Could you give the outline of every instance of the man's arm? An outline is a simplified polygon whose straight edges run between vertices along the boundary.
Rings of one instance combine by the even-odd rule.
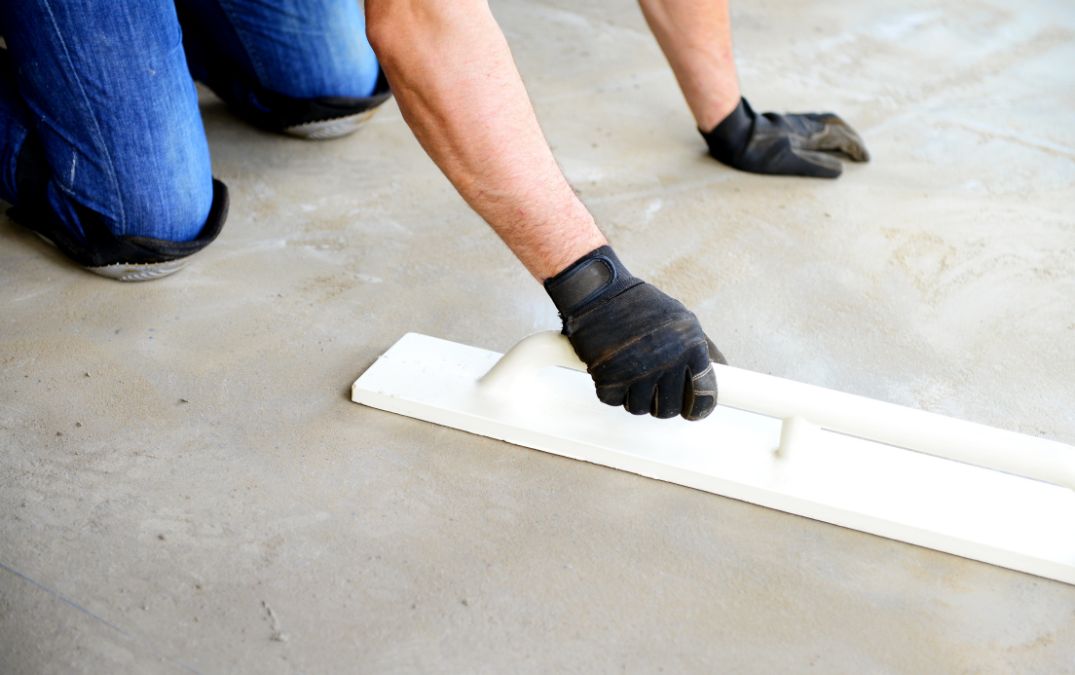
[[[670,64],[699,129],[712,130],[735,109],[741,97],[734,59],[728,0],[640,0],[639,3],[648,24]]]
[[[869,155],[861,139],[849,125],[833,113],[795,114],[756,113],[741,95],[734,62],[728,0],[639,0],[644,16],[670,64],[712,156],[723,163],[741,170],[759,173],[835,178],[842,172],[842,164],[832,155],[841,155],[857,162],[868,161]]]
[[[637,414],[698,419],[707,416],[716,405],[716,384],[708,341],[695,316],[677,301],[631,275],[615,255],[560,171],[542,134],[508,48],[485,0],[366,0],[368,35],[395,93],[402,114],[425,149],[472,208],[486,220],[536,278],[543,281],[564,322],[564,332],[593,377],[599,400]]]
[[[607,241],[562,174],[541,131],[503,35],[484,0],[454,0],[450,2],[394,0],[366,0],[369,37],[392,86],[402,114],[426,151],[472,208],[483,217],[537,279],[543,281]]]

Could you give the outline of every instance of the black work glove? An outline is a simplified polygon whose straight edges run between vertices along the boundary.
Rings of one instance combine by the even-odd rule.
[[[842,165],[832,154],[843,155],[857,162],[869,161],[869,154],[858,134],[838,116],[832,113],[785,114],[755,113],[745,98],[741,98],[737,107],[710,132],[700,131],[709,148],[709,154],[721,162],[734,168],[754,173],[836,178],[842,173]]]
[[[695,316],[678,301],[631,275],[608,246],[603,246],[586,255],[555,276],[545,281],[545,288],[557,307],[563,320],[563,331],[592,376],[599,399],[606,404],[623,407],[633,414],[651,414],[662,419],[680,415],[689,420],[705,418],[717,405],[717,388],[711,358],[722,364],[727,363],[704,333]]]

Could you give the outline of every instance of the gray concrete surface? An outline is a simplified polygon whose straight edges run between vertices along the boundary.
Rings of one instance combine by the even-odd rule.
[[[130,672],[599,672],[1075,673],[1075,588],[359,407],[345,395],[351,381],[404,331],[419,331],[498,350],[557,321],[543,293],[423,156],[392,104],[355,137],[325,144],[286,140],[246,129],[206,96],[204,110],[216,171],[233,188],[233,215],[220,240],[178,277],[146,285],[120,285],[79,271],[5,218],[0,224],[0,667],[3,673]],[[707,159],[664,61],[631,2],[504,1],[494,3],[563,167],[633,269],[691,304],[732,361],[746,367],[1075,443],[1075,11],[1070,3],[934,2],[741,2],[734,10],[743,88],[760,109],[836,109],[862,130],[875,159],[832,183],[737,174]]]

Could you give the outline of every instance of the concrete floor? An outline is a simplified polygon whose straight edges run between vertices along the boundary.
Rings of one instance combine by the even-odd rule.
[[[0,225],[0,666],[4,673],[97,672],[817,672],[834,673],[1075,672],[1075,588],[670,485],[543,454],[353,405],[346,396],[351,381],[402,333],[414,330],[497,350],[557,319],[543,293],[430,164],[391,105],[354,138],[312,144],[269,136],[240,125],[207,95],[204,110],[216,171],[233,189],[232,217],[221,238],[186,271],[163,282],[123,286],[80,271],[4,218]],[[563,167],[633,270],[689,303],[735,365],[1075,443],[1075,10],[1070,3],[934,2],[739,2],[735,15],[741,79],[757,109],[836,109],[860,129],[875,159],[834,182],[750,176],[708,160],[668,70],[632,3],[504,0],[494,3]]]

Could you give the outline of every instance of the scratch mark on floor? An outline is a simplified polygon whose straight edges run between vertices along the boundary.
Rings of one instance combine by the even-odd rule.
[[[270,640],[277,642],[286,642],[288,638],[287,634],[282,631],[278,618],[275,613],[266,601],[262,600],[261,605],[265,609],[267,618],[270,624],[271,630]]]
[[[81,613],[117,632],[124,637],[134,641],[136,640],[128,631],[88,609],[60,592],[45,585],[0,561],[0,569],[9,573],[19,578]],[[170,663],[189,672],[201,675],[199,671],[186,664],[169,659],[166,660]],[[142,645],[149,648],[155,655],[160,656],[159,652],[148,645]]]

